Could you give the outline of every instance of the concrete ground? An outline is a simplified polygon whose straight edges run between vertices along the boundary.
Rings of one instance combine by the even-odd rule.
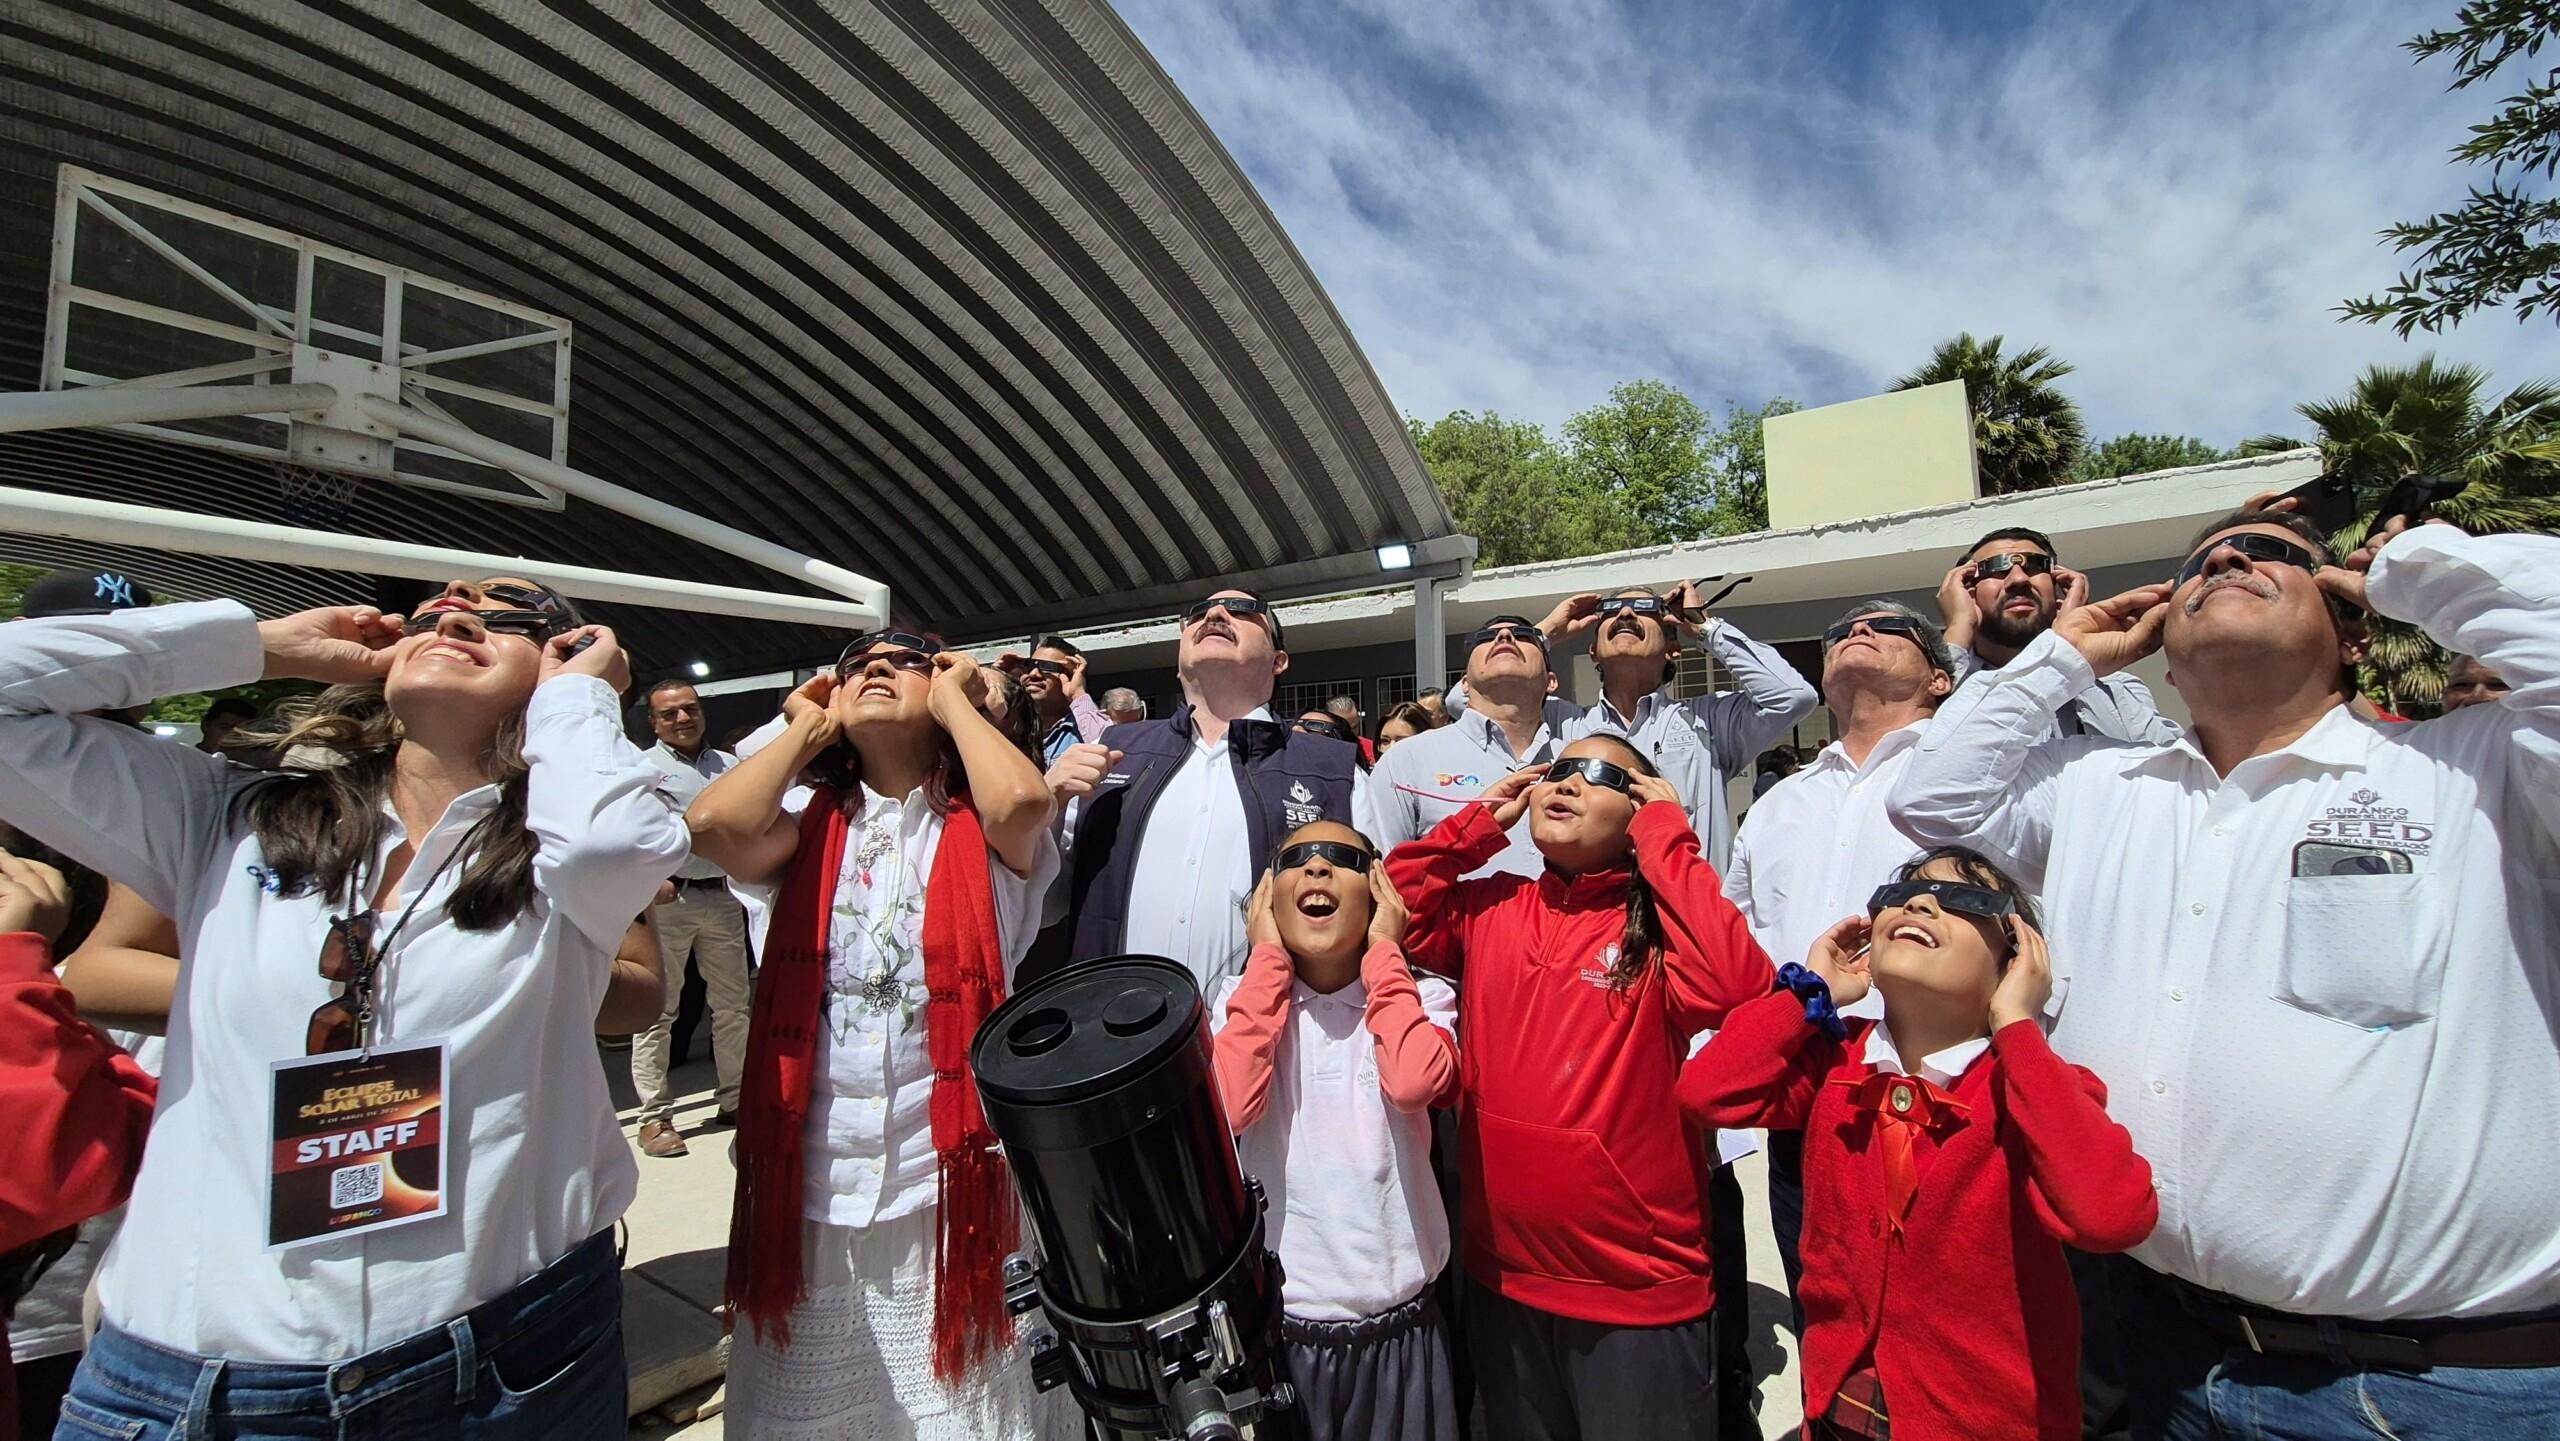
[[[727,1355],[718,1317],[734,1176],[730,1160],[731,1131],[706,1128],[715,1110],[710,1063],[701,1059],[677,1068],[677,1122],[687,1136],[691,1154],[666,1161],[637,1154],[637,1114],[628,1085],[627,1052],[609,1049],[603,1056],[641,1172],[639,1194],[627,1217],[629,1240],[625,1278],[625,1328],[633,1397],[632,1441],[718,1441],[723,1435],[720,1382]],[[1763,1159],[1756,1154],[1737,1164],[1746,1203],[1751,1275],[1752,1356],[1761,1375],[1759,1430],[1768,1441],[1795,1436],[1801,1420],[1795,1350],[1777,1255],[1766,1215]]]

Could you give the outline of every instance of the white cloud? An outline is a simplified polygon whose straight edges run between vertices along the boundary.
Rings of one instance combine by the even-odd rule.
[[[2223,444],[2262,430],[2299,431],[2291,405],[2341,391],[2364,364],[2430,350],[2483,365],[2507,386],[2556,367],[2552,327],[2495,314],[2415,343],[2334,316],[2340,298],[2379,289],[2396,271],[2375,230],[2456,201],[2469,177],[2445,153],[2501,92],[2445,96],[2443,64],[2414,67],[2397,43],[2431,18],[2402,6],[2065,8],[2015,28],[1954,37],[1941,26],[1972,8],[1679,5],[1644,22],[1595,3],[1477,5],[1448,0],[1356,0],[1343,9],[1274,11],[1257,0],[1124,0],[1129,21],[1236,155],[1334,298],[1399,405],[1416,414],[1487,408],[1554,423],[1624,379],[1661,375],[1710,402],[1785,394],[1816,404],[1874,392],[1958,329],[2048,345],[2080,368],[2069,384],[2098,436],[2134,429],[2190,432]]]

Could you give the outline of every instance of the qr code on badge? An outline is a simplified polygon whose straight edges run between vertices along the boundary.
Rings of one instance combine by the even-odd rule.
[[[382,1199],[384,1187],[382,1162],[375,1160],[336,1169],[331,1175],[329,1203],[333,1209],[370,1204]]]

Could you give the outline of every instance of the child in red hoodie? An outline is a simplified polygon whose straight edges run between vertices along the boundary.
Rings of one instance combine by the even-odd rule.
[[[54,974],[49,944],[59,934],[69,909],[64,877],[55,869],[0,851],[0,1275],[22,1275],[19,1252],[120,1203],[131,1187],[155,1104],[156,1082],[107,1038],[77,1017],[73,1002]],[[0,1441],[9,1441],[17,1432],[18,1405],[4,1323],[16,1295],[0,1294]]]
[[[1681,1117],[1674,1091],[1690,1036],[1721,1024],[1728,1010],[1768,993],[1771,966],[1706,861],[1676,793],[1623,737],[1596,734],[1569,745],[1553,765],[1520,771],[1388,858],[1388,873],[1412,911],[1404,947],[1414,963],[1454,976],[1459,986],[1463,1251],[1469,1284],[1464,1329],[1494,1440],[1713,1437],[1715,1411],[1705,1183],[1713,1160]],[[1539,877],[1460,878],[1505,849],[1507,829],[1525,813],[1547,868]]]
[[[1746,1007],[1686,1067],[1678,1089],[1682,1106],[1699,1126],[1803,1128],[1805,1189],[1802,1373],[1809,1438],[1893,1436],[1898,1441],[2075,1441],[2082,1433],[2079,1314],[2062,1244],[2093,1252],[2123,1251],[2145,1239],[2159,1216],[2148,1167],[2105,1111],[2102,1083],[2054,1055],[2039,1024],[2052,976],[2030,902],[1982,855],[1950,846],[1911,861],[1870,899],[1870,916],[1844,919],[1781,977],[1788,987]],[[1885,999],[1885,1020],[1844,1022],[1836,1012],[1874,987]]]

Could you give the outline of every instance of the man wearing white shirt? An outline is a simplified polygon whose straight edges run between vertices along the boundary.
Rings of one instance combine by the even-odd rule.
[[[1985,685],[1959,694],[1930,726],[1888,802],[1899,826],[1924,845],[1964,840],[1997,856],[2043,895],[2057,972],[2055,1046],[2108,1083],[2110,1109],[2155,1168],[2162,1215],[2120,1294],[2135,1431],[2140,1437],[2560,1435],[2560,1146],[2560,1052],[2551,1020],[2560,978],[2560,643],[2560,541],[2419,527],[2336,566],[2316,528],[2290,515],[2250,510],[2208,529],[2176,579],[2070,612]],[[2347,708],[2347,668],[2362,651],[2361,608],[2419,624],[2438,644],[2487,660],[2515,683],[2506,700],[2416,726],[2364,721]],[[2038,745],[2043,723],[2095,680],[2162,646],[2195,728],[2170,745],[2119,746],[2084,736]]]
[[[1569,739],[1601,730],[1629,737],[1677,789],[1710,861],[1721,871],[1730,864],[1734,826],[1725,795],[1730,778],[1816,706],[1820,697],[1775,649],[1699,608],[1696,583],[1688,581],[1663,597],[1644,585],[1571,598],[1569,630],[1590,628],[1592,656],[1602,684],[1601,697],[1570,730]],[[1739,689],[1676,700],[1668,685],[1685,645],[1697,644],[1737,679]]]
[[[1981,537],[1944,579],[1938,599],[1958,685],[2004,666],[2051,627],[2059,613],[2087,602],[2087,576],[2062,566],[2052,541],[2043,533],[2023,527],[2004,527]],[[2055,712],[2055,732],[2064,735],[2092,734],[2130,742],[2166,744],[2176,738],[2177,724],[2161,715],[2147,687],[2129,673],[2106,675]]]
[[[1112,726],[1098,742],[1070,746],[1048,773],[1053,793],[1069,803],[1070,925],[1074,960],[1127,953],[1163,956],[1186,963],[1205,990],[1240,969],[1247,945],[1243,907],[1281,836],[1318,818],[1369,828],[1365,780],[1353,744],[1293,730],[1272,718],[1269,702],[1288,661],[1277,612],[1251,593],[1230,587],[1190,607],[1182,619],[1176,667],[1186,700],[1170,719]]]
[[[701,971],[711,1018],[717,1083],[714,1125],[734,1127],[748,1035],[751,997],[747,916],[721,868],[699,855],[690,857],[674,876],[675,895],[654,907],[667,977],[664,1011],[651,1028],[632,1039],[631,1072],[640,1107],[639,1143],[643,1153],[656,1158],[683,1156],[689,1148],[672,1121],[671,1040],[689,965]],[[679,809],[689,806],[710,782],[736,764],[738,758],[708,745],[702,702],[692,685],[670,679],[653,686],[646,698],[649,720],[659,743],[642,754],[666,779],[661,789]]]

